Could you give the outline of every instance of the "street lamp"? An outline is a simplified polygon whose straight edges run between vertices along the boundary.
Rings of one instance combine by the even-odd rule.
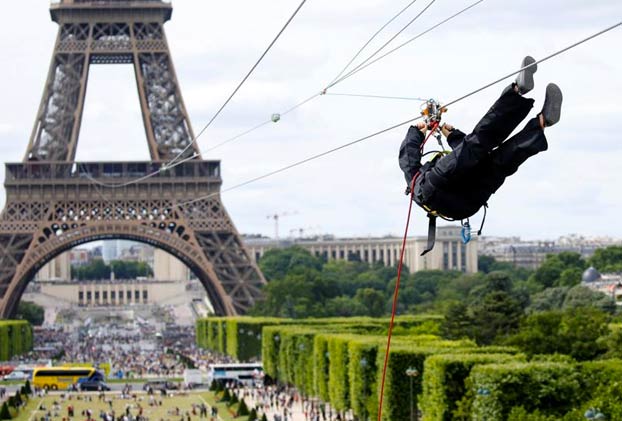
[[[409,377],[410,381],[410,421],[415,421],[414,414],[413,388],[413,379],[419,375],[419,371],[416,368],[410,367],[405,371],[405,374]]]

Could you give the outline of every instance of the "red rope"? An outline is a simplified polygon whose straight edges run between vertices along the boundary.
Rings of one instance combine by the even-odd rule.
[[[386,351],[384,361],[379,401],[378,416],[378,421],[381,421],[382,417],[383,399],[387,368],[388,364],[392,334],[397,307],[398,297],[406,243],[408,233],[415,187],[416,181],[420,174],[419,170],[413,177],[410,188],[410,196],[408,212],[401,250],[396,283],[393,299],[392,311],[388,333]],[[422,149],[429,138],[432,134],[437,129],[439,124],[436,121],[432,126],[429,132],[421,146]]]

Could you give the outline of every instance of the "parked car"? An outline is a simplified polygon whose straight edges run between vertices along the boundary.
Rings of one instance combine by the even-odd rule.
[[[152,380],[147,382],[143,386],[143,390],[147,391],[151,388],[153,391],[172,390],[176,390],[180,387],[175,383],[167,380]]]
[[[14,380],[25,380],[29,378],[29,374],[22,371],[14,371],[10,373],[3,377],[3,380],[7,381]]]
[[[87,380],[79,383],[79,387],[81,391],[110,391],[111,389],[107,384],[100,380]]]

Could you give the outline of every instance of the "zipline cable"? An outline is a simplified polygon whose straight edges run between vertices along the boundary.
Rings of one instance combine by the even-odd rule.
[[[362,142],[410,123],[422,118],[420,115],[365,136],[323,152],[319,153],[285,166],[262,175],[255,177],[222,190],[219,192],[196,198],[188,201],[180,202],[178,206],[194,203],[212,197],[220,195],[222,193],[229,192],[250,184],[280,173],[320,158]],[[445,107],[452,105],[519,73],[526,68],[548,60],[558,55],[606,33],[622,25],[622,21],[613,25],[556,52],[528,66],[523,67],[518,70],[511,73],[469,93],[449,102],[443,105]]]
[[[155,176],[164,171],[169,170],[175,167],[191,160],[197,157],[198,153],[192,155],[174,163],[171,165],[163,165],[161,168],[136,179],[124,183],[112,184],[108,183],[104,183],[96,179],[89,174],[91,173],[85,172],[84,174],[88,180],[102,187],[110,188],[114,189],[124,187],[144,181]]]
[[[118,188],[138,183],[156,175],[168,168],[172,168],[175,161],[186,151],[184,150],[175,157],[161,169],[145,176],[120,184],[109,184],[97,181],[87,176],[90,180],[93,180],[103,187],[112,188]],[[223,141],[201,152],[209,152],[224,145],[232,142],[271,123],[272,119],[264,121],[249,129]],[[331,88],[352,75],[347,75],[340,80],[332,82],[329,87],[319,92],[298,103],[281,113],[281,116],[287,115],[296,109],[304,105],[319,96],[328,94],[326,89]],[[450,20],[456,17],[470,8],[485,0],[479,0],[478,2],[442,21],[417,36],[416,38],[435,29]],[[197,135],[188,147],[195,142],[198,137],[202,134],[203,130],[199,135]],[[385,55],[373,61],[375,62],[387,55]],[[412,39],[406,43],[415,41]],[[361,67],[357,72],[363,69]],[[406,44],[402,44],[399,48]]]
[[[325,95],[330,96],[358,97],[360,98],[383,99],[399,100],[414,101],[421,101],[425,102],[427,99],[416,97],[411,97],[389,96],[378,95],[362,94],[338,93],[327,92]]]
[[[322,95],[328,95],[327,90],[333,87],[372,64],[394,52],[444,24],[445,23],[457,17],[471,8],[484,1],[485,0],[479,0],[473,4],[438,23],[385,54],[362,67],[352,71],[344,76],[328,84],[326,88],[319,93],[313,95],[301,102],[295,105],[286,112],[281,113],[282,116],[300,107],[315,98]],[[208,152],[242,137],[272,122],[272,120],[266,120],[256,126],[217,144],[216,146],[208,149],[204,152]]]
[[[328,89],[342,82],[357,73],[382,59],[395,52],[412,42],[442,25],[464,13],[474,7],[483,2],[485,0],[479,0],[445,19],[413,37],[391,50],[371,61],[361,66],[358,66],[340,78],[328,85],[326,89]]]
[[[353,68],[348,74],[352,74],[371,60],[378,54],[383,50],[409,27],[415,22],[434,4],[436,0],[431,0],[419,13],[404,26],[394,35],[379,48],[364,60]],[[336,80],[341,80],[345,78],[338,78],[332,81],[328,86],[333,86],[337,83]]]
[[[401,15],[414,4],[418,0],[412,0],[408,5],[395,15],[371,36],[344,67],[336,77],[332,79],[331,83],[338,79],[364,50],[382,31],[396,19]]]
[[[239,134],[225,140],[209,148],[202,152],[206,153],[214,150],[226,144],[236,140],[241,137],[246,135],[262,127],[271,123],[274,123],[272,119],[269,119]],[[284,116],[290,113],[296,109],[304,105],[323,93],[319,92],[296,104],[285,111],[281,112],[279,116]]]
[[[273,46],[306,2],[308,0],[302,0],[302,1],[278,33],[246,75],[237,86],[227,99],[209,121],[184,149],[175,157],[169,162],[169,166],[173,163],[188,150],[213,122],[228,104],[257,67]]]
[[[454,100],[453,100],[443,106],[448,107],[467,98],[480,92],[514,75],[519,73],[525,69],[546,61],[595,38],[616,28],[622,25],[622,21],[621,21],[613,25],[594,34],[575,43],[534,62],[529,65],[523,67],[517,71],[513,72],[498,79],[484,86]]]

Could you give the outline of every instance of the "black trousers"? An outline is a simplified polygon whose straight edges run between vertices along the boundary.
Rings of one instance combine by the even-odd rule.
[[[527,115],[533,106],[534,100],[526,98],[518,94],[512,89],[506,89],[500,97],[481,119],[471,134],[467,135],[449,154],[441,158],[428,170],[419,177],[415,193],[417,203],[423,204],[448,218],[463,219],[475,214],[501,186],[507,177],[515,173],[521,164],[530,157],[548,148],[546,138],[537,118],[531,119],[522,130],[510,138],[505,140]]]

